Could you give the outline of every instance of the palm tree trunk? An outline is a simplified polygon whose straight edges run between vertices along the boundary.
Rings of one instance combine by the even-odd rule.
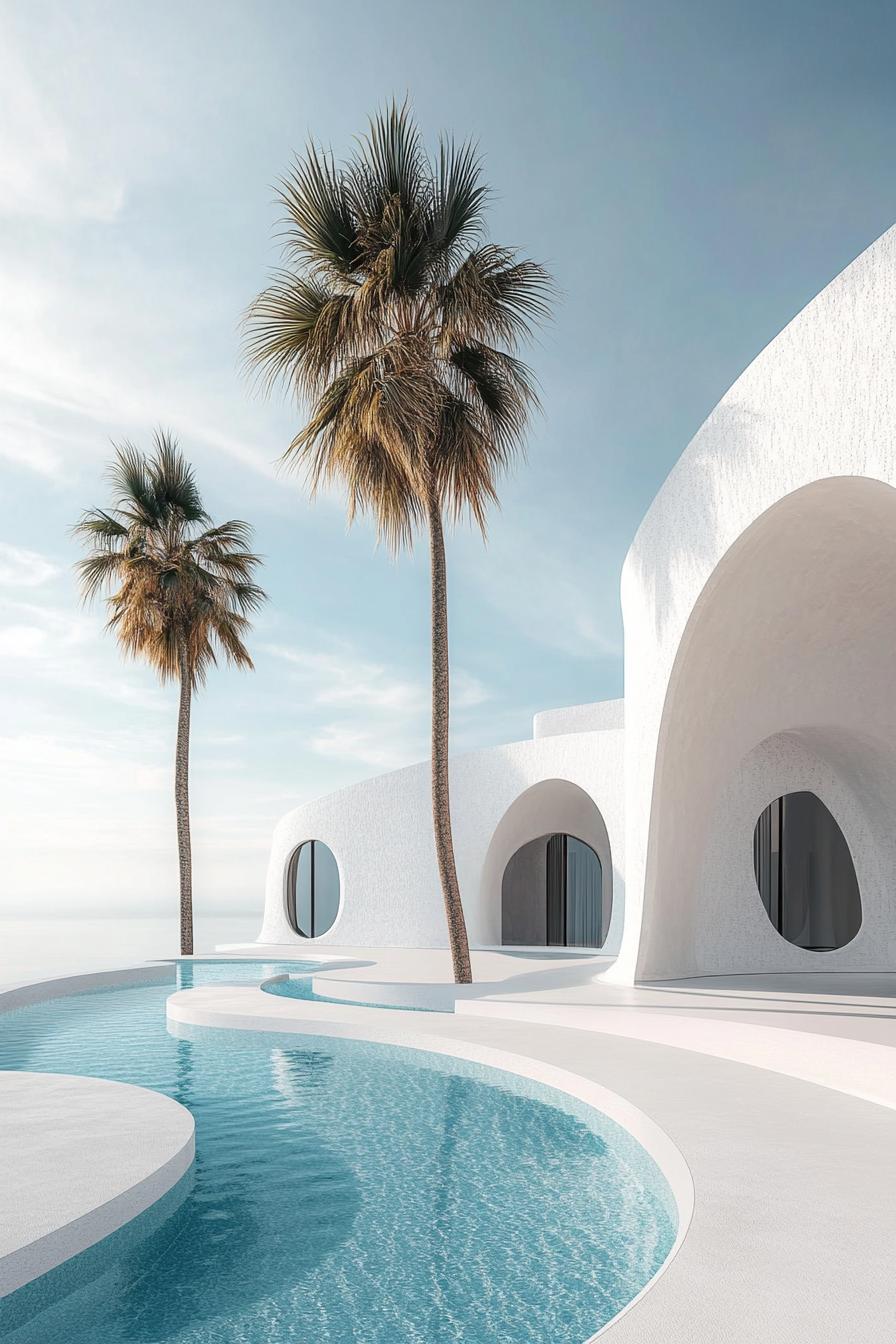
[[[193,955],[192,871],[189,805],[189,756],[191,701],[192,684],[185,651],[181,650],[180,658],[180,693],[176,748],[175,793],[179,863],[180,893],[180,950],[182,955]]]
[[[455,983],[472,983],[472,975],[468,939],[456,870],[451,829],[449,787],[449,661],[447,615],[447,593],[445,551],[440,504],[434,487],[429,488],[427,500],[431,558],[432,648],[432,746],[431,750],[433,822],[436,852],[447,922]]]

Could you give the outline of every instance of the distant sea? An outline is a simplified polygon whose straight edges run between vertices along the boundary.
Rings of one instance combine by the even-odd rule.
[[[0,986],[25,980],[95,969],[111,968],[179,955],[179,926],[176,913],[171,917],[142,918],[116,917],[0,918]],[[254,915],[215,915],[197,914],[194,929],[195,953],[213,953],[217,944],[252,942],[257,938],[261,924],[261,911]]]

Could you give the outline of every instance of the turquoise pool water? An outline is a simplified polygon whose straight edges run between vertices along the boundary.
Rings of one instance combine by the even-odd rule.
[[[312,987],[311,978],[291,974],[287,979],[273,979],[261,985],[264,991],[273,995],[324,1003],[340,1003],[355,1007],[372,1007],[400,1011],[408,1011],[400,1005],[385,1004],[358,1000],[345,1000],[329,995],[325,996],[315,992]],[[447,1012],[451,1010],[426,1007],[413,1010],[419,1012]],[[296,967],[292,966],[289,971],[294,972]]]
[[[598,1113],[552,1090],[494,1070],[412,1050],[348,1040],[195,1029],[175,1038],[165,1027],[170,983],[78,994],[0,1015],[0,1067],[102,1076],[158,1089],[190,1107],[196,1119],[197,1159],[186,1185],[136,1223],[0,1303],[0,1333],[13,1344],[421,1344],[581,1344],[634,1296],[661,1265],[674,1241],[676,1224],[672,1194],[651,1159],[625,1131]],[[261,979],[296,966],[182,964],[180,984]]]

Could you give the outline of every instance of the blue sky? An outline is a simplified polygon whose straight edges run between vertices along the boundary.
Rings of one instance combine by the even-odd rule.
[[[387,97],[409,95],[429,140],[442,128],[479,140],[494,193],[491,234],[549,265],[562,292],[555,319],[529,354],[543,388],[544,413],[531,434],[528,463],[504,484],[488,547],[463,530],[449,540],[456,751],[528,736],[533,711],[622,693],[619,567],[642,512],[700,421],[745,365],[803,304],[896,218],[896,15],[889,4],[633,0],[602,3],[401,2],[136,4],[0,2],[0,820],[4,909],[151,913],[171,908],[176,879],[171,793],[174,699],[141,668],[126,664],[75,595],[69,527],[83,507],[102,503],[110,439],[147,440],[156,423],[173,428],[194,464],[212,513],[253,522],[271,599],[252,640],[255,674],[219,673],[195,709],[193,754],[197,900],[202,909],[259,910],[270,826],[292,804],[425,754],[428,710],[428,599],[425,554],[392,562],[362,525],[347,533],[338,498],[311,504],[274,463],[300,421],[296,407],[252,398],[238,369],[238,316],[277,259],[272,185],[311,132],[341,154]]]

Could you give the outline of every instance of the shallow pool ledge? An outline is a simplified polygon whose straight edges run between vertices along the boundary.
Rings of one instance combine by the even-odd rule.
[[[190,1170],[194,1157],[194,1119],[188,1110],[170,1098],[143,1088],[96,1078],[9,1071],[0,1073],[0,1150],[4,1155],[4,1180],[0,1189],[0,1297],[6,1296],[125,1225],[167,1193]]]

